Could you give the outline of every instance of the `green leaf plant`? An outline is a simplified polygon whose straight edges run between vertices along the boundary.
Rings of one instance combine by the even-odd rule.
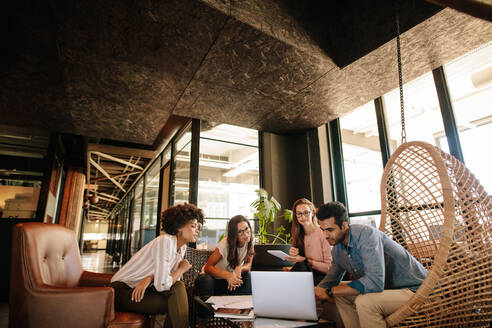
[[[255,191],[258,197],[251,205],[255,211],[255,218],[258,219],[259,227],[259,231],[257,236],[260,244],[266,244],[270,243],[273,244],[277,243],[290,244],[291,240],[291,234],[286,232],[285,226],[281,226],[277,229],[276,234],[268,233],[268,226],[273,223],[277,217],[282,218],[291,223],[292,221],[292,211],[288,209],[284,209],[282,215],[276,215],[281,210],[281,206],[277,200],[272,196],[269,198],[268,192],[262,188]]]

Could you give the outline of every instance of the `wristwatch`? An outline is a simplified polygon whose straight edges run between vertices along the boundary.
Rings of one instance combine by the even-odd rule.
[[[326,290],[326,294],[331,298],[332,298],[334,297],[331,286],[330,288],[327,288]]]

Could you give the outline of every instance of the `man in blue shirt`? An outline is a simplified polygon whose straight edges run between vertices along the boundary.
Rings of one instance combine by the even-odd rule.
[[[354,224],[350,225],[348,214],[343,204],[339,202],[331,202],[320,207],[316,214],[327,241],[333,246],[332,253],[332,265],[328,273],[315,289],[316,298],[322,301],[333,297],[346,328],[359,327],[386,327],[385,317],[394,312],[412,296],[426,277],[427,271],[419,262],[400,245],[388,237],[382,232],[370,226]],[[354,280],[347,284],[340,283],[346,271],[350,273]]]

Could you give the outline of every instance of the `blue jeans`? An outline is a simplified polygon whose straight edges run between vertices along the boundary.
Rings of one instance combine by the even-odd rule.
[[[223,279],[217,279],[207,274],[201,274],[196,278],[195,283],[195,292],[197,296],[227,295],[251,295],[251,281],[249,272],[242,273],[242,278],[243,282],[241,286],[231,291],[227,289],[228,285],[227,280]]]

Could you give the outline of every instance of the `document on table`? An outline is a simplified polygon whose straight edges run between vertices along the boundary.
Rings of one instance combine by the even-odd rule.
[[[215,317],[223,317],[232,319],[251,320],[255,317],[253,309],[253,304],[252,295],[239,295],[237,296],[213,296],[207,299],[206,303],[211,304],[214,309],[215,313]],[[227,309],[233,309],[237,311],[242,312],[237,314],[233,313],[225,313],[229,311],[224,310]],[[221,309],[221,312],[216,310]]]
[[[236,296],[213,296],[207,299],[206,303],[210,303],[215,310],[219,308],[224,308],[245,309],[249,309],[253,308],[253,304],[252,295],[240,295]]]
[[[280,250],[267,250],[268,253],[281,259],[282,260],[286,260],[286,257],[290,256],[284,252]]]

